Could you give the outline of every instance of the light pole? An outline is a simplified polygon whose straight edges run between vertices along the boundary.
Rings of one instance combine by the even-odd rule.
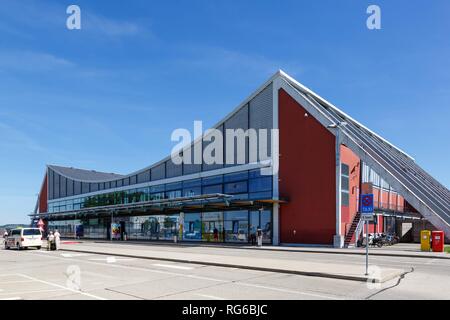
[[[327,126],[327,128],[336,129],[336,137],[335,150],[336,172],[336,233],[334,237],[333,242],[334,247],[338,248],[342,248],[344,243],[343,237],[341,234],[341,209],[342,199],[341,186],[342,188],[341,181],[341,157],[340,153],[341,139],[341,132],[342,128],[346,126],[348,122],[342,121],[343,122],[338,122]]]

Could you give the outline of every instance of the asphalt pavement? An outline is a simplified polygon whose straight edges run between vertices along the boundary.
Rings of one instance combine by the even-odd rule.
[[[450,299],[450,287],[442,284],[450,283],[450,260],[381,256],[371,257],[370,261],[372,268],[401,268],[407,271],[404,275],[382,283],[372,283],[238,268],[186,263],[154,259],[146,259],[118,256],[111,254],[81,253],[64,251],[28,250],[22,251],[1,249],[0,254],[0,299],[93,299],[97,300],[110,299],[157,299],[200,300],[280,299],[287,300],[323,299],[330,300],[353,299]],[[277,257],[283,261],[299,259],[318,264],[351,265],[364,269],[364,257],[357,255],[345,255],[321,253],[276,252]],[[228,256],[236,254],[255,255],[264,255],[265,251],[240,250],[236,249],[218,248],[216,253]],[[181,249],[173,247],[157,246],[162,251]],[[71,244],[74,248],[80,244]],[[194,247],[185,250],[196,250]]]

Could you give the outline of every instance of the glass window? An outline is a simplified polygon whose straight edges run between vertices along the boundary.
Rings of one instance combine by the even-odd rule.
[[[202,241],[210,241],[219,242],[223,241],[224,228],[223,225],[223,212],[203,212],[202,215]]]
[[[149,199],[149,188],[140,188],[136,191],[139,193],[139,201],[141,202],[150,200]]]
[[[248,211],[230,211],[225,213],[224,227],[225,231],[225,241],[232,242],[248,242],[248,229],[249,225],[248,216]]]
[[[196,187],[192,187],[184,189],[183,190],[183,196],[185,197],[189,197],[202,194],[201,193],[201,187],[200,186]]]
[[[38,229],[24,229],[23,232],[23,236],[32,236],[39,235],[39,236],[41,235],[41,231]]]
[[[161,193],[153,193],[149,195],[149,200],[160,200],[165,198],[164,196],[164,192],[159,192]]]
[[[182,183],[180,182],[176,182],[174,183],[166,184],[166,191],[169,191],[178,189],[182,189]]]
[[[247,181],[240,181],[242,182],[238,182],[228,183],[224,185],[224,192],[226,193],[233,194],[242,193],[246,193],[248,188],[247,183]]]
[[[181,190],[174,190],[172,191],[168,191],[167,190],[166,195],[168,199],[178,198],[182,196],[182,194]]]
[[[223,176],[221,175],[218,176],[206,177],[202,179],[202,185],[204,186],[208,185],[212,185],[219,184],[223,182]]]
[[[263,238],[263,242],[268,243],[270,243],[272,238],[272,212],[269,210],[262,210],[260,214],[260,226],[262,230]]]
[[[200,240],[202,239],[201,224],[201,214],[199,213],[189,213],[184,215],[183,237],[184,240]]]
[[[268,191],[272,190],[272,178],[270,175],[269,177],[265,177],[254,179],[250,179],[249,182],[249,192],[255,192]]]
[[[349,191],[349,177],[342,176],[341,179],[341,189],[345,191]]]
[[[223,192],[222,188],[222,184],[218,184],[220,185],[216,185],[204,186],[203,189],[203,194],[208,194],[221,193]]]
[[[349,166],[346,164],[342,163],[341,166],[341,171],[342,171],[341,173],[342,175],[349,176]]]
[[[255,170],[250,170],[249,173],[249,178],[251,179],[263,177],[266,177],[261,175],[261,169],[253,169]]]
[[[248,171],[244,171],[244,172],[231,173],[231,174],[224,175],[224,182],[230,182],[246,180],[248,179]]]
[[[193,180],[188,180],[183,182],[183,188],[188,188],[201,186],[201,179],[195,179]]]
[[[249,199],[257,200],[263,200],[272,199],[272,191],[263,191],[265,192],[261,192],[249,193]]]
[[[349,192],[347,191],[342,191],[341,194],[341,201],[343,206],[349,206]]]
[[[163,183],[162,185],[150,186],[150,193],[157,193],[165,191],[165,186]]]

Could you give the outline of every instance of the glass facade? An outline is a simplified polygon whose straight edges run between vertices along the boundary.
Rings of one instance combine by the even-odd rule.
[[[177,214],[117,217],[109,218],[92,218],[58,221],[49,221],[49,230],[57,229],[63,237],[75,238],[75,232],[77,238],[98,239],[110,239],[111,227],[112,223],[114,230],[118,229],[113,239],[123,239],[125,232],[129,240],[165,240],[172,241],[174,236],[182,237],[181,240],[188,241],[225,242],[246,243],[250,241],[250,234],[256,234],[257,227],[263,230],[263,243],[271,243],[272,227],[272,212],[268,210],[256,211],[240,210],[238,211],[229,211],[205,212]]]
[[[256,233],[256,228],[260,227],[263,231],[263,239],[265,243],[271,243],[272,221],[272,211],[254,211],[242,210],[235,211],[200,212],[135,216],[131,210],[129,216],[106,218],[91,218],[84,217],[80,220],[50,221],[49,226],[51,230],[58,228],[63,237],[73,237],[97,239],[110,239],[112,233],[114,239],[124,239],[124,233],[131,240],[173,240],[174,234],[186,241],[228,242],[249,243],[250,235]],[[188,197],[205,194],[225,193],[233,196],[233,200],[242,199],[248,199],[255,200],[272,198],[272,176],[260,176],[260,169],[220,175],[150,186],[136,187],[118,191],[106,190],[115,187],[110,183],[103,183],[97,190],[105,189],[100,194],[48,202],[48,213],[54,213],[80,210],[87,208],[138,203],[147,201]]]
[[[107,190],[103,193],[92,196],[87,196],[69,200],[51,201],[48,205],[48,213],[54,213],[63,212],[95,207],[125,204],[129,204],[154,200],[179,198],[206,194],[223,193],[233,195],[234,199],[248,199],[255,200],[272,198],[272,176],[261,176],[259,168],[255,170],[246,171],[191,180],[139,188],[132,188],[125,190],[112,192]]]

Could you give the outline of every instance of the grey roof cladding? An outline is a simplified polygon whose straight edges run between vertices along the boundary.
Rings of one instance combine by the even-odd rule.
[[[63,176],[77,181],[90,182],[95,182],[108,181],[114,179],[118,179],[124,177],[123,175],[112,173],[108,173],[91,170],[80,169],[71,167],[65,167],[52,165],[48,165],[49,168]]]

